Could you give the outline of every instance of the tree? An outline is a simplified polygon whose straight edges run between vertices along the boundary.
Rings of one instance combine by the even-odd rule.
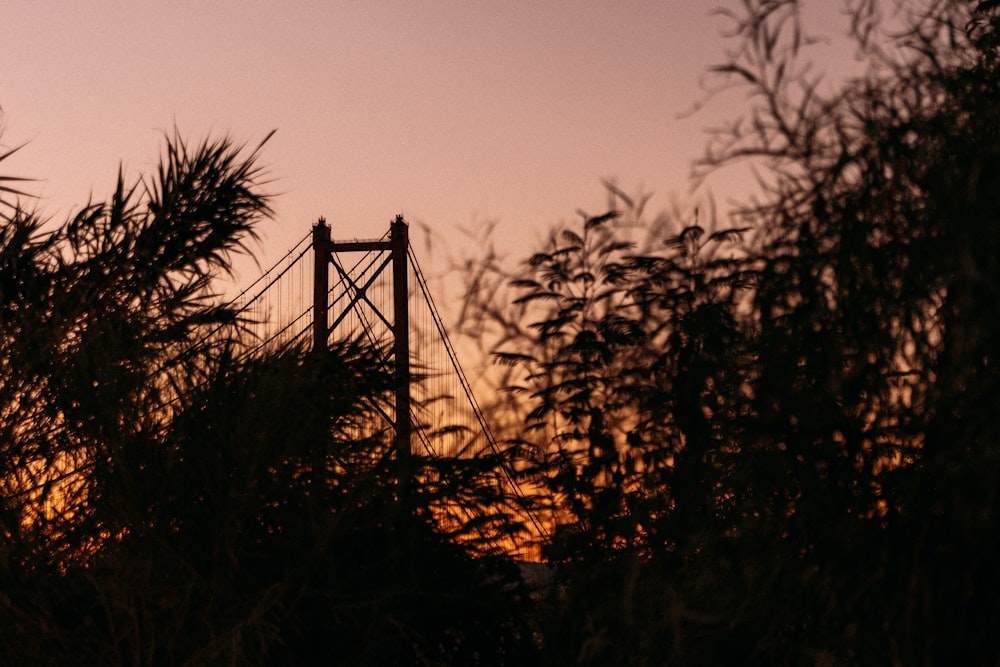
[[[522,590],[516,568],[499,554],[473,559],[469,549],[476,526],[454,526],[444,534],[436,522],[434,504],[478,504],[491,489],[475,487],[497,461],[458,463],[417,458],[418,482],[408,497],[398,498],[391,435],[368,423],[393,386],[379,347],[357,341],[338,342],[322,354],[290,345],[250,354],[238,312],[220,302],[212,287],[270,212],[264,172],[257,164],[263,143],[248,151],[225,138],[190,146],[174,133],[155,176],[127,184],[121,172],[109,202],[91,202],[52,232],[38,213],[23,207],[12,185],[0,238],[0,566],[0,663],[193,665],[214,664],[386,664],[424,662],[499,664],[530,660],[535,648],[522,613]],[[447,480],[473,482],[470,488],[450,489]]]
[[[887,41],[877,15],[878,3],[855,3],[854,37],[872,65],[867,73],[828,97],[820,94],[816,80],[791,76],[801,35],[794,2],[751,4],[749,15],[737,23],[743,47],[723,70],[743,79],[761,104],[751,123],[733,130],[714,161],[755,158],[773,175],[763,203],[744,211],[765,233],[759,247],[763,262],[754,306],[761,325],[760,377],[755,386],[755,410],[764,425],[757,440],[777,485],[760,486],[746,500],[764,507],[776,497],[787,503],[789,517],[778,522],[787,543],[801,554],[799,574],[813,591],[808,627],[799,631],[817,648],[847,660],[853,653],[902,663],[935,662],[960,655],[972,664],[996,662],[987,629],[996,619],[996,543],[987,527],[997,518],[995,495],[983,491],[997,481],[995,375],[990,359],[997,332],[981,306],[993,298],[997,216],[995,181],[997,115],[987,100],[997,89],[994,3],[901,3],[893,20],[903,27]]]
[[[269,214],[268,197],[258,192],[262,171],[255,165],[260,146],[245,157],[229,140],[203,143],[191,151],[176,134],[168,143],[158,178],[128,184],[120,172],[111,201],[89,203],[52,233],[44,231],[45,219],[15,202],[0,234],[3,374],[0,407],[5,511],[3,533],[10,543],[28,549],[24,557],[47,557],[55,564],[84,553],[92,546],[73,534],[78,530],[91,531],[88,500],[122,443],[154,430],[168,400],[171,381],[184,371],[179,360],[203,352],[188,342],[206,327],[231,321],[235,313],[211,300],[210,285],[216,275],[227,270],[230,255],[245,248],[256,222]],[[50,537],[69,548],[68,553],[56,549]]]
[[[683,568],[733,524],[724,486],[729,479],[742,409],[739,398],[750,372],[748,329],[738,311],[754,278],[750,259],[738,246],[743,229],[718,228],[713,211],[706,220],[681,223],[679,216],[662,215],[649,224],[643,216],[644,198],[632,198],[608,183],[614,209],[600,216],[583,216],[578,227],[555,230],[546,247],[527,260],[521,276],[510,283],[514,297],[493,290],[485,304],[471,291],[468,311],[485,332],[499,315],[496,355],[508,371],[507,388],[525,404],[523,429],[514,437],[527,459],[522,468],[551,514],[555,530],[545,552],[566,582],[564,604],[548,611],[545,641],[555,663],[570,659],[596,663],[628,664],[635,656],[669,655],[679,616],[711,617],[717,613],[702,599],[686,610],[662,572]],[[512,312],[498,305],[510,297],[519,309],[513,322],[502,320]],[[638,230],[646,236],[629,241],[628,232]]]
[[[992,2],[899,2],[885,19],[876,1],[850,2],[852,35],[868,69],[829,88],[801,64],[810,43],[796,0],[760,0],[728,13],[736,46],[716,72],[751,100],[749,115],[714,137],[702,166],[707,169],[749,162],[761,176],[759,197],[736,212],[736,221],[715,231],[690,222],[665,235],[659,253],[628,246],[608,214],[563,234],[530,260],[514,284],[531,305],[504,327],[499,360],[525,370],[517,387],[528,403],[523,439],[565,529],[550,555],[599,566],[562,569],[579,624],[554,612],[562,656],[603,662],[839,662],[934,663],[957,658],[972,664],[994,664],[998,654],[989,634],[997,621],[996,537],[998,465],[994,304],[997,294],[997,113],[987,101],[997,96],[997,4]],[[622,656],[614,647],[637,646],[639,652]],[[488,303],[479,313],[504,313]]]

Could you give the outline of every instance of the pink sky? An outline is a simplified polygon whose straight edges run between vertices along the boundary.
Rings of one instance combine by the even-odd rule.
[[[166,2],[6,0],[0,37],[0,89],[5,145],[28,144],[2,171],[45,179],[34,186],[46,211],[59,221],[89,196],[107,197],[121,161],[132,175],[155,166],[162,132],[176,126],[193,142],[212,130],[252,143],[278,129],[263,156],[275,179],[277,221],[265,230],[262,261],[282,255],[323,214],[339,238],[380,236],[397,213],[450,235],[457,226],[471,227],[496,219],[505,244],[524,253],[541,230],[584,209],[597,214],[605,203],[600,179],[613,178],[626,190],[655,190],[654,209],[668,206],[670,193],[687,195],[689,167],[705,145],[704,127],[739,112],[718,103],[691,117],[681,117],[702,94],[699,83],[707,66],[723,58],[722,21],[708,12],[717,3],[700,0],[621,1],[415,1],[351,2],[174,1]],[[828,22],[838,16],[833,8],[821,11]]]

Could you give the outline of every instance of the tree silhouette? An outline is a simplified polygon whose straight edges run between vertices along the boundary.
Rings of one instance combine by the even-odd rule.
[[[3,191],[9,217],[0,230],[0,624],[0,663],[173,665],[248,664],[524,664],[535,652],[518,572],[509,559],[476,544],[482,525],[453,525],[443,534],[433,507],[452,504],[479,510],[476,521],[506,530],[509,523],[483,503],[496,494],[483,480],[496,475],[496,457],[462,463],[416,458],[414,493],[398,499],[391,435],[369,425],[374,409],[392,396],[392,377],[383,364],[384,351],[361,341],[335,343],[322,354],[297,347],[268,347],[251,356],[238,314],[213,295],[213,280],[226,272],[270,211],[264,171],[257,164],[263,143],[248,151],[226,138],[189,146],[176,133],[169,137],[156,175],[128,184],[121,173],[109,202],[91,202],[54,230],[36,211],[24,209],[13,186]]]
[[[246,155],[229,141],[207,142],[191,150],[176,136],[169,140],[158,179],[127,184],[120,172],[111,201],[87,204],[62,226],[48,233],[43,217],[16,202],[0,236],[2,257],[3,357],[2,411],[3,481],[6,503],[3,532],[17,543],[27,530],[40,540],[35,543],[57,562],[72,555],[51,550],[45,535],[53,536],[78,554],[88,546],[70,536],[77,528],[87,530],[88,498],[120,442],[152,429],[177,366],[169,363],[202,327],[232,321],[233,313],[211,301],[211,278],[227,270],[229,257],[253,238],[253,225],[269,213],[268,197],[257,192],[262,172],[255,164],[259,148]],[[84,468],[99,474],[77,475]]]
[[[546,647],[563,661],[627,664],[752,662],[757,663],[996,663],[997,651],[989,636],[1000,612],[995,568],[997,501],[995,318],[991,312],[997,284],[997,113],[996,2],[903,2],[885,19],[877,2],[850,2],[852,35],[868,69],[831,88],[803,64],[810,43],[797,1],[760,1],[729,13],[735,47],[716,73],[751,100],[749,115],[713,136],[702,169],[749,163],[761,177],[758,198],[736,211],[734,222],[715,227],[688,219],[666,232],[655,223],[645,246],[631,246],[613,213],[632,219],[639,206],[616,192],[612,212],[560,233],[528,261],[513,284],[527,306],[515,313],[487,300],[473,313],[518,319],[496,326],[498,357],[526,408],[522,444],[560,527],[549,553],[564,580],[565,600],[552,606]]]
[[[755,384],[754,409],[762,426],[756,439],[771,483],[745,495],[752,507],[766,507],[778,497],[787,509],[771,530],[781,532],[775,548],[787,550],[786,579],[800,578],[811,599],[786,622],[806,644],[844,660],[860,654],[882,662],[932,663],[958,656],[977,665],[996,661],[986,628],[996,617],[995,543],[987,527],[996,516],[995,496],[986,490],[996,481],[994,374],[989,360],[996,333],[983,305],[990,302],[997,217],[994,178],[996,113],[982,101],[998,89],[995,50],[990,39],[997,22],[989,3],[928,3],[902,7],[896,19],[906,27],[888,41],[878,26],[875,3],[859,3],[854,25],[857,44],[870,57],[870,71],[830,96],[821,96],[814,80],[782,77],[792,69],[802,30],[795,24],[795,3],[762,3],[738,25],[744,48],[724,69],[742,78],[763,105],[752,123],[732,131],[715,160],[756,159],[775,176],[762,203],[744,212],[765,232],[760,238],[761,271],[754,306],[760,325],[760,375]]]

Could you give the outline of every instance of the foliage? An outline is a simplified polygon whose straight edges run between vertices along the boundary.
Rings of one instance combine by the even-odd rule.
[[[441,522],[441,512],[501,502],[494,457],[476,464],[416,458],[413,493],[398,493],[389,439],[366,421],[392,390],[378,350],[347,342],[320,356],[293,347],[244,358],[237,315],[216,303],[210,285],[269,211],[256,158],[225,140],[190,148],[173,136],[156,177],[128,185],[120,175],[110,202],[89,204],[54,232],[19,203],[19,181],[0,178],[0,499],[0,662],[171,664],[433,663],[662,664],[997,664],[998,580],[997,328],[1000,165],[996,1],[896,3],[884,18],[877,0],[850,0],[851,34],[868,69],[830,88],[801,64],[811,43],[797,0],[745,0],[729,18],[735,47],[715,74],[752,101],[749,115],[715,135],[702,167],[750,163],[760,176],[760,196],[722,224],[715,215],[664,215],[645,223],[646,198],[630,198],[610,183],[611,210],[559,230],[512,278],[490,261],[471,271],[465,330],[493,343],[506,393],[493,408],[508,430],[517,466],[554,529],[545,550],[556,581],[529,600],[511,563],[493,553],[478,530],[518,530],[505,505],[474,521]]]
[[[482,526],[453,525],[442,534],[433,506],[476,508],[494,493],[482,480],[496,474],[494,459],[461,465],[416,458],[420,484],[401,499],[389,433],[372,426],[372,415],[392,394],[393,380],[383,363],[384,351],[360,342],[340,342],[323,354],[288,346],[248,356],[238,312],[220,304],[211,287],[270,212],[258,147],[247,152],[226,138],[189,147],[176,135],[170,137],[157,175],[128,185],[121,173],[111,200],[88,205],[55,229],[15,199],[0,233],[0,448],[0,624],[0,663],[177,665],[274,664],[524,663],[534,652],[518,571],[500,555],[469,557]],[[505,529],[505,518],[486,514],[491,526]]]
[[[788,504],[790,516],[778,522],[784,541],[798,553],[799,576],[814,586],[809,642],[840,657],[856,653],[904,663],[935,662],[960,656],[968,663],[994,663],[987,627],[996,620],[996,543],[987,527],[996,520],[997,434],[995,419],[996,374],[990,361],[998,333],[984,306],[995,298],[997,114],[984,100],[999,90],[994,47],[989,47],[989,3],[930,3],[901,6],[904,29],[894,37],[898,52],[883,48],[872,3],[862,3],[857,41],[873,60],[872,72],[825,101],[808,86],[781,81],[782,60],[794,56],[794,30],[782,56],[777,23],[792,18],[793,3],[773,3],[761,23],[741,23],[749,60],[758,64],[748,82],[771,110],[768,121],[732,135],[734,154],[757,156],[777,174],[767,202],[745,212],[767,231],[758,250],[765,259],[754,300],[761,327],[761,375],[755,385],[754,410],[763,425],[758,438],[772,482],[747,495],[752,507],[766,507],[776,496]]]
[[[711,519],[714,513],[696,490],[680,488],[698,472],[681,472],[688,467],[721,464],[707,459],[707,451],[720,448],[698,414],[724,404],[722,397],[736,369],[726,369],[719,362],[738,358],[737,348],[745,344],[733,311],[748,273],[740,268],[746,261],[721,251],[741,234],[739,229],[708,231],[695,223],[668,237],[656,252],[637,254],[632,244],[619,240],[612,225],[615,214],[586,218],[579,232],[567,228],[551,238],[549,248],[531,257],[528,276],[512,283],[522,293],[519,302],[532,304],[532,335],[519,341],[520,351],[498,350],[501,362],[524,366],[523,382],[515,388],[531,397],[536,407],[527,415],[526,431],[542,434],[534,455],[562,513],[553,550],[569,549],[557,558],[573,557],[577,542],[585,551],[629,545],[641,548],[675,547],[681,538],[674,525],[681,517]]]
[[[997,246],[997,113],[996,2],[901,2],[884,18],[876,1],[849,2],[853,38],[869,69],[831,89],[802,64],[811,43],[796,0],[759,0],[728,13],[736,46],[715,73],[751,99],[750,115],[717,133],[702,165],[705,170],[749,162],[760,176],[760,198],[735,212],[734,222],[705,229],[696,219],[667,230],[655,223],[645,247],[632,246],[614,214],[634,220],[642,207],[616,191],[613,211],[555,234],[547,247],[530,258],[512,284],[525,307],[516,313],[487,301],[473,312],[516,320],[498,323],[496,351],[517,397],[526,402],[521,446],[558,526],[549,557],[560,564],[565,596],[550,609],[547,647],[559,662],[638,664],[731,662],[932,664],[957,659],[972,664],[995,664],[998,655],[989,634],[998,620],[997,522],[996,322]]]
[[[231,321],[235,313],[210,301],[209,285],[214,276],[227,269],[228,257],[254,238],[253,225],[269,213],[268,198],[258,192],[261,169],[255,165],[259,148],[244,157],[230,141],[207,142],[191,150],[176,136],[170,140],[158,180],[127,183],[120,172],[111,201],[87,204],[55,231],[45,232],[46,220],[16,203],[0,234],[0,340],[3,375],[0,381],[0,482],[6,500],[1,529],[10,542],[31,550],[17,557],[51,560],[50,565],[85,552],[90,546],[77,530],[92,531],[89,498],[119,446],[133,438],[148,439],[168,398],[170,383],[189,371],[180,367],[180,347],[190,356],[199,350],[188,342],[202,327]],[[78,476],[77,471],[90,468],[98,474]]]

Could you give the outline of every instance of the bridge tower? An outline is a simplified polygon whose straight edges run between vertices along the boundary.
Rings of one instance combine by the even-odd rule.
[[[337,327],[349,311],[363,302],[384,322],[392,333],[393,345],[395,415],[393,427],[395,432],[394,443],[397,459],[400,496],[406,491],[411,473],[412,429],[410,405],[411,370],[410,365],[408,291],[408,226],[402,216],[397,216],[390,226],[389,240],[339,242],[331,240],[331,229],[321,217],[313,228],[312,243],[314,258],[313,319],[313,349],[317,351],[327,349],[331,332]],[[388,258],[362,281],[357,281],[335,261],[334,253],[359,253],[388,253]],[[330,266],[334,266],[351,291],[350,301],[334,321],[330,324],[329,296]],[[391,276],[393,310],[391,323],[366,293],[376,280],[383,278],[387,270]]]

